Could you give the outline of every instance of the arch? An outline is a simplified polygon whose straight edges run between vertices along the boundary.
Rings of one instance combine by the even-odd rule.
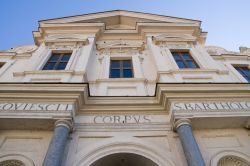
[[[227,150],[229,151],[223,151],[218,153],[214,156],[212,158],[210,164],[210,166],[233,166],[237,165],[244,166],[249,166],[250,164],[250,158],[249,156],[237,151],[231,151]]]
[[[157,152],[150,147],[145,144],[139,142],[135,139],[123,141],[120,139],[116,140],[111,141],[113,142],[107,142],[105,141],[101,143],[98,147],[93,150],[89,150],[87,154],[79,154],[75,161],[74,166],[89,166],[96,161],[104,157],[112,154],[121,153],[127,153],[139,155],[144,157],[150,160],[159,166],[173,166],[175,165],[172,161],[167,158],[167,153],[162,151],[163,152]]]
[[[19,154],[5,154],[7,155],[0,156],[0,165],[3,164],[7,165],[8,164],[15,166],[35,166],[34,162],[29,158],[23,155]]]
[[[143,166],[159,166],[151,160],[140,155],[129,153],[116,153],[114,154],[108,155],[104,157],[99,159],[99,160],[93,162],[90,166],[103,166],[107,165],[112,166]]]

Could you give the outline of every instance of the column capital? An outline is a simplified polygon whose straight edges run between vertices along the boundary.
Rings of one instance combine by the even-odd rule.
[[[180,119],[178,119],[178,120],[174,122],[174,130],[177,130],[180,126],[184,125],[188,125],[191,126],[191,120],[190,119],[182,118]]]
[[[55,127],[62,126],[67,127],[71,132],[73,128],[73,125],[72,120],[64,119],[60,119],[55,122]]]

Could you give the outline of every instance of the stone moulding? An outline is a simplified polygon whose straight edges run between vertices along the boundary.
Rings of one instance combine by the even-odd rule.
[[[132,138],[135,140],[120,141],[123,139],[118,138],[114,144],[114,139],[111,143],[111,139],[108,140],[110,141],[106,141],[101,145],[95,145],[100,147],[94,147],[94,151],[92,146],[88,154],[84,154],[80,151],[76,161],[73,165],[76,166],[88,166],[99,159],[107,155],[117,153],[134,153],[145,157],[151,160],[160,166],[165,166],[166,164],[170,166],[174,166],[175,164],[170,160],[165,157],[162,156],[163,153],[152,152],[152,148],[146,146],[141,143],[141,142],[142,141],[137,138]]]

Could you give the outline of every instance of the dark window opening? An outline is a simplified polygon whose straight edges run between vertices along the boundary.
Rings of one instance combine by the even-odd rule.
[[[65,69],[68,62],[70,58],[71,54],[72,53],[52,53],[51,57],[49,59],[43,68],[43,70],[63,70]]]
[[[110,76],[108,77],[113,78],[132,78],[133,76],[132,61],[130,60],[111,60],[110,65]]]
[[[195,68],[199,68],[199,67],[195,61],[189,53],[190,52],[171,52],[179,68],[193,68],[191,69]]]
[[[234,66],[237,71],[249,82],[250,82],[250,69],[249,68],[245,66],[246,67]]]

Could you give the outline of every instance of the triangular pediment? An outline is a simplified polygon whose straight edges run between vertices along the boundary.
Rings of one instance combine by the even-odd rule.
[[[53,24],[64,23],[104,23],[107,30],[108,29],[135,29],[137,23],[169,23],[195,25],[200,25],[200,21],[181,18],[165,16],[143,13],[127,11],[119,10],[113,10],[115,11],[111,11],[96,13],[89,14],[74,16],[66,17],[40,21],[40,23],[45,24]]]

